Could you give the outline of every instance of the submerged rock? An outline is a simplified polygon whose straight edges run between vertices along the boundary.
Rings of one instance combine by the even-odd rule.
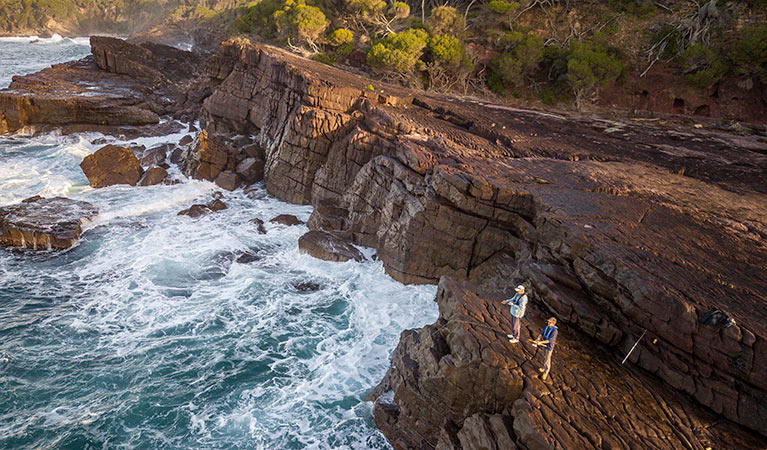
[[[258,218],[254,218],[249,221],[249,223],[256,225],[258,230],[259,234],[266,234],[267,232],[264,226],[264,222],[262,219]]]
[[[359,262],[364,261],[365,258],[360,251],[350,244],[334,235],[323,231],[310,231],[299,238],[299,249],[303,252],[307,253],[316,258],[329,261],[344,262],[352,259]]]
[[[99,213],[97,207],[87,202],[60,197],[56,197],[47,199],[37,196],[26,200],[19,204],[0,208],[0,245],[36,249],[62,249],[70,247],[77,242],[82,232],[81,225],[90,221]]]
[[[108,145],[98,150],[92,154],[85,157],[80,166],[88,179],[91,186],[95,188],[99,188],[119,184],[126,184],[135,186],[141,178],[143,171],[139,162],[131,148]]]

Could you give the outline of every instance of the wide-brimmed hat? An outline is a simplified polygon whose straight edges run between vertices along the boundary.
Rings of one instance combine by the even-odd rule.
[[[524,292],[525,289],[523,285],[520,285],[515,288],[516,293],[517,292],[520,293]]]

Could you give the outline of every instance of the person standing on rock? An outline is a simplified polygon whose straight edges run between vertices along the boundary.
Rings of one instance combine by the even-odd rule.
[[[510,305],[512,328],[512,334],[508,334],[510,344],[519,342],[520,334],[521,318],[524,316],[528,299],[523,285],[519,285],[515,290],[516,294],[510,299],[504,300],[503,303]]]
[[[545,363],[544,367],[538,369],[542,374],[542,379],[546,380],[550,371],[551,365],[551,358],[558,334],[558,329],[556,325],[557,320],[553,317],[548,319],[546,328],[541,332],[537,339],[533,341],[533,345],[541,347],[545,352],[544,359],[545,357]]]

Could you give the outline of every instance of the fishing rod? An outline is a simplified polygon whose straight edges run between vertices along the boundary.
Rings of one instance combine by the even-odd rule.
[[[632,347],[628,353],[623,360],[621,364],[623,365],[637,346],[646,333],[647,330],[645,328],[641,336],[640,337]]]

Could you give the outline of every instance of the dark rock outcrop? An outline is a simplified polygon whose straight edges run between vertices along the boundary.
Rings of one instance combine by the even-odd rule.
[[[298,244],[301,251],[307,253],[316,258],[328,261],[344,262],[352,259],[359,262],[366,260],[361,252],[347,242],[330,233],[322,231],[310,231],[299,238]]]
[[[84,158],[80,166],[88,179],[91,187],[98,188],[110,186],[118,184],[126,184],[134,186],[139,182],[143,173],[141,166],[133,151],[129,148],[112,145],[107,145]]]
[[[208,206],[201,204],[193,204],[192,206],[186,209],[179,212],[178,215],[186,215],[190,217],[195,218],[203,216],[209,214],[213,212]]]
[[[0,245],[6,246],[47,250],[69,248],[77,242],[82,232],[82,225],[92,220],[98,213],[98,209],[90,203],[61,197],[56,197],[47,199],[36,196],[15,205],[0,207]]]
[[[305,223],[296,217],[296,216],[288,214],[281,214],[269,220],[270,223],[274,223],[289,226],[303,225]]]
[[[767,360],[767,286],[760,274],[767,271],[767,219],[762,205],[766,204],[767,145],[757,136],[738,136],[709,130],[536,112],[427,96],[376,83],[264,46],[247,46],[234,42],[226,44],[208,69],[210,78],[221,85],[204,103],[203,125],[210,131],[252,134],[266,153],[265,182],[269,192],[286,201],[318,205],[309,224],[357,244],[375,248],[389,275],[408,283],[435,283],[443,276],[475,281],[482,290],[496,291],[508,287],[509,279],[529,280],[532,298],[608,353],[625,354],[644,328],[653,339],[641,342],[630,361],[672,388],[689,396],[713,412],[767,436],[767,366],[758,362]],[[738,325],[722,330],[698,324],[701,313],[718,307],[729,311]],[[444,443],[481,442],[470,432],[446,435]],[[497,420],[479,416],[471,421],[490,430],[500,429]],[[397,431],[383,427],[394,443]],[[362,88],[372,83],[374,92]],[[670,393],[666,401],[677,402]]]

